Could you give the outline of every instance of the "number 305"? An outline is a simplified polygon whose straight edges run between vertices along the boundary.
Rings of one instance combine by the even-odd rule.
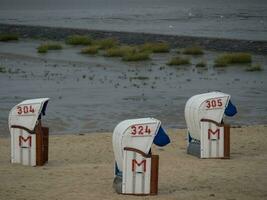
[[[223,105],[222,100],[223,99],[214,99],[212,100],[207,100],[206,103],[206,108],[210,109],[211,108],[217,108],[222,106]]]

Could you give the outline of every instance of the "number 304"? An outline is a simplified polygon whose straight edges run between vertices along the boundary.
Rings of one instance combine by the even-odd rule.
[[[31,105],[29,106],[18,106],[17,109],[17,114],[22,115],[20,114],[34,113],[34,109]]]

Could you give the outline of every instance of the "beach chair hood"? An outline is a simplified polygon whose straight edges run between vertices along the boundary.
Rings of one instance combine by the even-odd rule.
[[[11,129],[11,126],[14,125],[23,127],[31,131],[33,131],[38,120],[39,119],[41,119],[42,115],[45,115],[45,111],[49,100],[49,98],[40,98],[36,99],[32,99],[23,101],[12,108],[9,114],[9,129]]]
[[[115,128],[113,134],[113,147],[115,159],[118,170],[122,171],[123,151],[124,147],[128,147],[137,149],[147,154],[149,153],[153,142],[159,146],[164,146],[170,143],[170,139],[161,126],[161,122],[159,120],[152,118],[142,118],[138,119],[125,120],[119,123]]]
[[[236,114],[237,112],[236,107],[230,101],[230,96],[231,95],[220,92],[208,92],[210,93],[206,93],[193,96],[187,101],[185,108],[185,118],[188,129],[189,132],[191,137],[195,139],[200,140],[200,123],[201,119],[207,119],[212,120],[218,123],[221,123],[225,114],[228,116],[232,116]]]

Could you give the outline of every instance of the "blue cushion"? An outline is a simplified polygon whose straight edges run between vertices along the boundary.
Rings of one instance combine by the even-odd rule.
[[[157,146],[161,146],[161,147],[166,145],[170,143],[170,140],[168,136],[162,127],[160,127],[157,134],[154,139],[153,143],[157,145]]]
[[[236,105],[235,107],[229,99],[229,102],[225,110],[225,115],[230,116],[234,116],[237,112]]]
[[[190,134],[189,132],[188,135],[188,142],[191,143],[192,139],[193,139]]]
[[[122,177],[122,172],[118,169],[117,162],[115,162],[115,175],[118,176]]]

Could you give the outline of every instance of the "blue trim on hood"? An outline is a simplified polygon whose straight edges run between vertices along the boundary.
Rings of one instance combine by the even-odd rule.
[[[153,141],[154,144],[161,147],[165,146],[170,143],[170,139],[169,137],[161,126],[160,127],[157,134],[156,135]]]
[[[225,112],[225,115],[232,117],[233,116],[237,113],[237,109],[235,105],[234,106],[230,100],[229,101],[229,102],[226,108],[224,114]]]
[[[38,115],[38,120],[39,120],[43,117],[41,116],[45,116],[46,112],[45,114],[48,102],[48,99],[44,104],[39,116]]]

